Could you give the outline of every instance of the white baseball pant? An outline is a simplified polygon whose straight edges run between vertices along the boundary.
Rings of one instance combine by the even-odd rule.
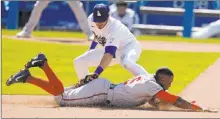
[[[220,34],[220,20],[218,20],[216,21],[211,23],[207,26],[198,31],[192,33],[192,38],[197,39],[203,39],[212,37],[212,36]]]
[[[139,42],[135,40],[129,43],[124,47],[120,49],[116,52],[116,59],[112,59],[115,60],[116,60],[116,62],[121,64],[121,66],[125,68],[135,76],[143,74],[147,74],[146,70],[141,66],[138,64],[136,64],[136,62],[139,58],[141,54],[142,51],[141,46]],[[74,66],[78,79],[80,80],[84,78],[85,78],[85,76],[89,74],[89,72],[88,68],[92,66],[97,66],[99,65],[104,54],[105,50],[104,48],[96,48],[98,49],[91,50],[86,52],[80,56],[75,59],[74,60]]]
[[[65,1],[67,2],[74,13],[77,20],[83,32],[84,32],[89,38],[92,34],[88,25],[87,18],[87,16],[82,6],[81,2],[77,1],[67,1],[69,0]],[[39,21],[43,10],[47,7],[50,2],[52,2],[53,1],[45,0],[40,0],[42,1],[37,1],[36,4],[35,4],[30,17],[28,22],[26,24],[24,28],[22,29],[29,33],[31,33],[36,26]]]

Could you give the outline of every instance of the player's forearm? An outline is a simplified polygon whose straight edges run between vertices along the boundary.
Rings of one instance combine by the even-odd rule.
[[[189,102],[185,100],[180,97],[170,94],[169,93],[162,90],[163,91],[159,91],[155,96],[155,98],[157,98],[165,102],[172,104],[177,107],[184,109],[189,109],[197,111],[201,111],[202,109],[202,108],[194,104],[192,104]]]
[[[107,53],[105,53],[98,67],[96,68],[95,73],[95,74],[100,75],[104,70],[110,63],[113,57],[111,54]]]
[[[179,97],[176,102],[175,104],[174,102],[174,106],[184,109],[189,109],[197,111],[201,111],[202,109],[202,108],[194,104],[192,104],[189,102],[185,100],[180,97]]]
[[[101,61],[99,66],[100,66],[104,69],[109,65],[113,57],[111,54],[107,53],[105,53]]]
[[[112,59],[115,55],[117,48],[116,46],[106,46],[105,49],[105,53],[99,65],[95,71],[95,75],[96,74],[100,75],[103,71],[110,63]]]

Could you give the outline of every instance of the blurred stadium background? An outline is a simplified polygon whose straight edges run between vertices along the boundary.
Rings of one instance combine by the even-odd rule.
[[[191,28],[193,32],[199,29],[199,28],[219,19],[220,13],[218,9],[220,9],[220,0],[211,0],[213,1],[203,0],[190,1],[184,2],[183,0],[165,1],[141,1],[129,1],[129,8],[135,10],[138,15],[140,19],[140,24],[135,24],[133,27],[141,30],[142,34],[161,34],[176,35],[177,32],[184,31],[183,34],[186,38],[190,36]],[[48,7],[44,10],[42,15],[40,21],[35,29],[38,30],[58,30],[79,31],[81,30],[73,13],[68,5],[65,1],[56,1],[50,3]],[[1,14],[2,23],[1,21],[2,28],[15,29],[22,28],[27,22],[36,1],[1,1]],[[83,6],[88,16],[92,11],[94,5],[98,3],[102,3],[110,5],[114,2],[111,1],[83,1]],[[192,8],[199,10],[192,16]],[[184,13],[183,9],[186,9],[185,13]],[[161,8],[155,8],[159,6]],[[171,9],[165,9],[167,8],[173,8]]]

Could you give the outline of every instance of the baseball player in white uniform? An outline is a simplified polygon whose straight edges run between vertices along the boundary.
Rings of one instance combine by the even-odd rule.
[[[208,25],[195,32],[192,32],[192,34],[191,38],[198,39],[204,39],[212,37],[215,35],[220,35],[220,18],[219,20],[212,22]]]
[[[118,107],[130,107],[130,108],[142,105],[147,102],[153,106],[157,107],[158,99],[168,104],[171,104],[177,107],[194,111],[206,111],[210,112],[211,110],[205,109],[195,104],[186,101],[180,97],[171,94],[164,90],[168,90],[171,85],[174,76],[171,70],[167,68],[161,68],[157,70],[155,75],[146,74],[142,74],[137,76],[132,79],[120,84],[116,85],[111,83],[110,81],[103,78],[100,78],[92,80],[86,84],[82,85],[78,87],[74,87],[64,88],[62,82],[58,78],[50,67],[46,58],[44,54],[40,53],[34,58],[26,64],[24,69],[12,76],[7,80],[6,85],[9,86],[15,83],[29,83],[39,87],[51,94],[55,97],[55,101],[61,106],[75,106],[106,105]],[[40,67],[45,73],[49,81],[43,80],[39,78],[33,76],[32,77],[28,69],[33,67]]]
[[[95,34],[95,38],[90,47],[90,50],[86,52],[80,56],[75,59],[74,60],[74,66],[79,80],[85,79],[85,80],[97,78],[111,62],[113,58],[117,62],[121,64],[121,66],[125,68],[135,76],[146,73],[143,67],[137,64],[136,63],[136,62],[140,56],[142,51],[140,43],[136,40],[135,36],[131,33],[127,27],[119,21],[109,16],[109,7],[106,5],[102,4],[98,4],[94,6],[93,13],[88,17],[88,21],[91,31]],[[93,66],[98,66],[93,74],[89,74],[88,67]],[[95,48],[98,43],[102,45],[103,47],[95,49]]]
[[[34,29],[39,21],[43,10],[47,7],[50,2],[52,2],[53,1],[45,0],[39,0],[41,1],[37,1],[33,9],[30,17],[28,22],[26,24],[22,31],[17,34],[16,36],[18,37],[27,38],[31,37],[31,34]],[[88,40],[92,40],[94,36],[93,35],[88,26],[87,20],[87,16],[82,6],[82,3],[78,1],[74,1],[66,0],[66,2],[67,2],[74,13],[76,18],[77,19],[80,26],[82,30],[87,36]]]
[[[135,11],[129,8],[128,9],[128,4],[129,3],[125,2],[120,1],[120,2],[115,3],[117,4],[113,4],[109,7],[110,9],[110,15],[114,18],[120,21],[126,26],[128,27],[128,28],[135,36],[140,35],[140,31],[136,29],[134,29],[132,28],[133,24],[139,24],[139,18],[137,14],[136,15]]]

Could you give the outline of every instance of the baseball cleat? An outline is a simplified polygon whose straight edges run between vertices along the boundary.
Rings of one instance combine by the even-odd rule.
[[[45,61],[47,61],[46,57],[43,53],[39,53],[36,57],[32,58],[30,61],[29,60],[25,66],[26,69],[28,69],[32,67],[40,67],[40,69],[43,65]]]
[[[14,75],[13,75],[7,80],[6,85],[9,86],[12,84],[17,83],[25,83],[29,75],[30,76],[31,76],[30,72],[28,71],[30,70],[24,69],[22,70]]]
[[[17,36],[15,37],[20,38],[31,38],[31,33],[27,32],[26,30],[23,30],[15,35]]]

